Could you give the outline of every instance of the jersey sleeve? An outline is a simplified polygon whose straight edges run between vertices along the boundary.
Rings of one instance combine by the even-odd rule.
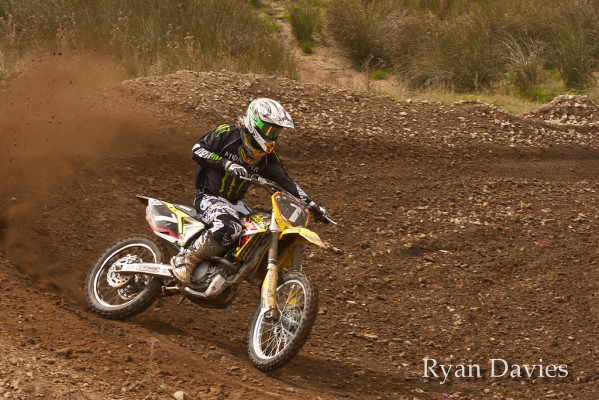
[[[200,166],[224,169],[226,160],[218,154],[223,149],[230,138],[232,130],[231,125],[222,125],[208,132],[200,138],[192,148],[192,159],[197,162]]]
[[[270,153],[267,158],[267,164],[263,171],[260,173],[263,177],[273,181],[282,187],[294,196],[307,203],[311,203],[311,199],[301,187],[291,179],[285,170],[281,161],[275,153]]]

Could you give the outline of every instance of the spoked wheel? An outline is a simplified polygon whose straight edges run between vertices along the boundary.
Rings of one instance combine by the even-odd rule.
[[[137,263],[141,262],[158,263],[163,263],[167,253],[162,244],[149,237],[136,235],[125,238],[110,245],[95,262],[88,273],[85,285],[85,292],[87,301],[93,311],[106,318],[115,319],[123,319],[139,313],[148,308],[158,295],[161,284],[159,279],[144,274],[129,275],[119,274],[115,263]]]
[[[259,307],[256,313],[250,329],[248,354],[256,368],[263,371],[270,371],[281,367],[291,360],[299,351],[307,341],[316,317],[318,308],[318,295],[316,287],[312,285],[304,274],[295,272],[284,276],[283,282],[277,289],[276,304],[277,308],[276,317],[271,321]]]

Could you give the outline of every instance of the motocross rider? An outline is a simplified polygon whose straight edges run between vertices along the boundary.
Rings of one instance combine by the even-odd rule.
[[[260,98],[251,102],[244,116],[240,116],[238,122],[219,126],[203,135],[192,148],[192,157],[199,165],[195,183],[196,193],[194,205],[199,216],[206,224],[212,224],[211,228],[203,232],[191,247],[191,251],[175,256],[172,261],[174,276],[184,285],[189,285],[191,274],[196,264],[202,260],[221,253],[235,242],[242,232],[239,216],[249,214],[251,210],[241,201],[249,186],[249,182],[239,178],[257,174],[278,184],[293,195],[307,203],[316,221],[328,223],[326,210],[318,205],[289,177],[284,169],[281,161],[274,151],[277,139],[285,128],[294,128],[292,118],[278,101],[266,98]]]

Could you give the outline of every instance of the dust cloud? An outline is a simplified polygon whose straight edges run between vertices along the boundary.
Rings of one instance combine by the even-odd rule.
[[[69,237],[42,239],[53,234],[52,226],[44,226],[40,221],[41,214],[52,214],[55,209],[46,201],[66,191],[78,190],[72,184],[74,173],[81,168],[91,170],[105,155],[136,141],[139,134],[149,130],[147,118],[119,94],[118,83],[126,78],[122,68],[110,60],[91,54],[79,54],[66,56],[29,56],[20,72],[0,84],[0,252],[44,287],[55,289],[64,285],[64,270],[55,264],[60,264],[57,248],[43,248],[40,242],[53,242],[69,241]]]

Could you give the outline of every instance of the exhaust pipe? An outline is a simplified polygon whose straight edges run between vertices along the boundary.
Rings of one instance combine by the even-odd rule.
[[[124,275],[142,274],[154,276],[162,278],[173,278],[171,265],[152,263],[125,263],[114,265],[120,269],[114,271],[117,273]],[[208,288],[204,292],[200,292],[187,287],[183,289],[184,292],[192,296],[206,299],[219,295],[230,284],[225,278],[218,274],[213,280]]]
[[[225,288],[229,286],[229,282],[221,275],[219,273],[213,280],[209,286],[204,292],[200,292],[192,289],[190,287],[186,287],[182,290],[186,293],[194,297],[205,299],[215,297],[222,293]]]
[[[167,264],[147,263],[115,263],[115,266],[120,269],[113,271],[123,275],[144,274],[163,278],[173,278],[172,271],[172,266]],[[204,299],[211,298],[218,296],[228,287],[236,284],[244,278],[249,269],[249,265],[245,265],[233,279],[227,280],[220,274],[215,277],[207,289],[203,293],[186,286],[183,290],[187,295]],[[233,264],[227,260],[219,257],[212,257],[210,261],[223,264],[228,270],[235,268]]]

